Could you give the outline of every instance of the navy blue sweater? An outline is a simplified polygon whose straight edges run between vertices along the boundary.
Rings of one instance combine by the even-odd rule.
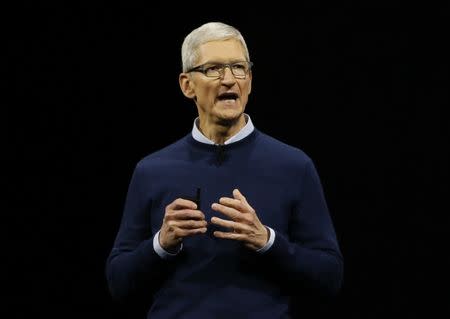
[[[136,166],[129,188],[120,229],[107,262],[106,273],[111,295],[118,298],[126,297],[138,291],[153,296],[148,318],[156,319],[183,318],[259,318],[289,318],[291,297],[306,291],[314,291],[320,294],[333,295],[340,289],[343,273],[343,262],[318,175],[311,159],[300,150],[285,144],[255,129],[249,136],[237,142],[220,147],[197,142],[190,134],[171,145],[142,159]],[[262,255],[253,251],[236,241],[215,238],[212,233],[218,227],[209,223],[207,233],[183,239],[183,250],[175,258],[163,259],[153,249],[153,235],[160,230],[166,206],[176,198],[194,198],[199,194],[200,208],[208,221],[214,216],[227,218],[209,207],[223,196],[231,197],[233,188],[238,188],[256,212],[262,223],[274,229],[276,234],[273,246]]]

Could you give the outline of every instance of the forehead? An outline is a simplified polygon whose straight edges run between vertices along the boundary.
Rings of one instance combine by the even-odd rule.
[[[212,41],[205,43],[200,46],[198,51],[199,55],[199,59],[198,64],[202,64],[208,62],[220,62],[239,61],[246,60],[245,56],[245,52],[243,47],[239,40],[233,39],[224,40]]]

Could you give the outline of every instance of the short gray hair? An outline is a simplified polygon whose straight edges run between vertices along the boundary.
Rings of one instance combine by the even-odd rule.
[[[182,59],[182,71],[185,72],[194,67],[199,57],[198,52],[199,47],[204,44],[211,41],[221,40],[236,39],[242,44],[247,61],[250,61],[248,49],[245,41],[241,33],[235,27],[219,22],[209,22],[195,29],[186,36],[183,42],[181,51]]]

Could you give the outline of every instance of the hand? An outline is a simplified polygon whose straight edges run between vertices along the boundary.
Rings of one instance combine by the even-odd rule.
[[[219,203],[212,203],[212,209],[225,215],[232,220],[227,220],[216,217],[211,218],[211,223],[228,228],[232,231],[227,232],[221,231],[214,231],[214,237],[242,241],[248,247],[255,250],[259,249],[265,246],[269,238],[269,234],[268,230],[260,221],[255,211],[248,203],[245,197],[241,194],[239,190],[235,189],[233,192],[233,198],[224,197],[220,198]]]
[[[168,205],[166,207],[159,238],[159,242],[162,248],[166,250],[170,250],[176,247],[181,242],[184,237],[191,236],[197,234],[205,233],[207,224],[204,214],[200,210],[196,210],[197,204],[189,200],[178,198]]]

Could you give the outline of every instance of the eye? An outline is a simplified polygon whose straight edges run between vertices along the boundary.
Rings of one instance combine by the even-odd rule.
[[[206,65],[203,69],[203,73],[207,76],[210,77],[218,77],[221,75],[222,69],[223,69],[221,64],[208,64],[210,65]]]
[[[245,70],[246,68],[246,64],[244,63],[236,63],[232,65],[232,68],[235,70]]]
[[[205,66],[204,71],[208,73],[209,72],[218,72],[222,69],[222,65],[218,64],[211,64],[213,65],[209,65]]]

